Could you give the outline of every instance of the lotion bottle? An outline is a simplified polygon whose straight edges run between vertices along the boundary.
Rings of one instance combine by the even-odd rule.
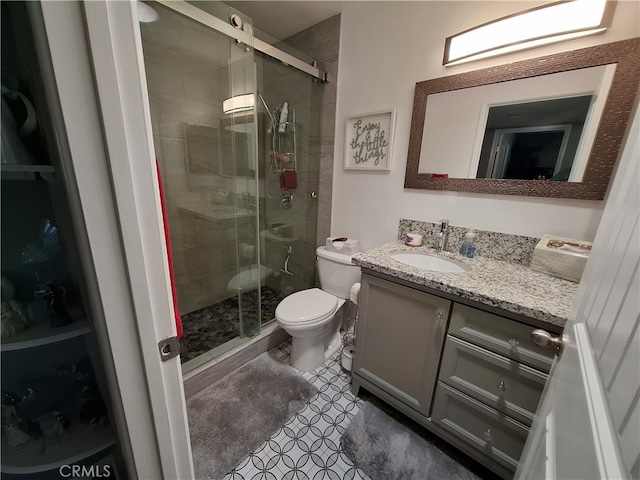
[[[281,134],[286,132],[288,113],[288,103],[289,102],[285,101],[282,106],[281,108],[278,126],[278,133],[282,133]]]
[[[476,249],[475,242],[476,233],[471,228],[465,235],[464,241],[460,249],[460,254],[468,258],[473,258],[475,254]]]

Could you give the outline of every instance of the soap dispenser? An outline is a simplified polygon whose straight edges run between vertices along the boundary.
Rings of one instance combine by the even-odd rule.
[[[471,228],[465,235],[464,241],[460,249],[459,253],[463,256],[470,258],[474,257],[476,249],[475,242],[476,233]]]

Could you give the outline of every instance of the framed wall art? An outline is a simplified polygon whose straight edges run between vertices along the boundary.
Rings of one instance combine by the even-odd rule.
[[[345,143],[345,160],[344,169],[349,170],[372,170],[389,171],[391,167],[391,157],[395,119],[395,109],[348,116],[346,120]]]

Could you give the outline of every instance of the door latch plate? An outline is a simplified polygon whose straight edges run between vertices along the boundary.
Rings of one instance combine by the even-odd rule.
[[[161,360],[164,362],[174,358],[180,354],[180,344],[178,338],[175,336],[161,340],[158,344]]]

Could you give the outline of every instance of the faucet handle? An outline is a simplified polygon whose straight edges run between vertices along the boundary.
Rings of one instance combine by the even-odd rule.
[[[448,227],[449,223],[449,220],[447,219],[442,219],[441,221],[440,219],[441,227],[441,231],[445,231]]]

